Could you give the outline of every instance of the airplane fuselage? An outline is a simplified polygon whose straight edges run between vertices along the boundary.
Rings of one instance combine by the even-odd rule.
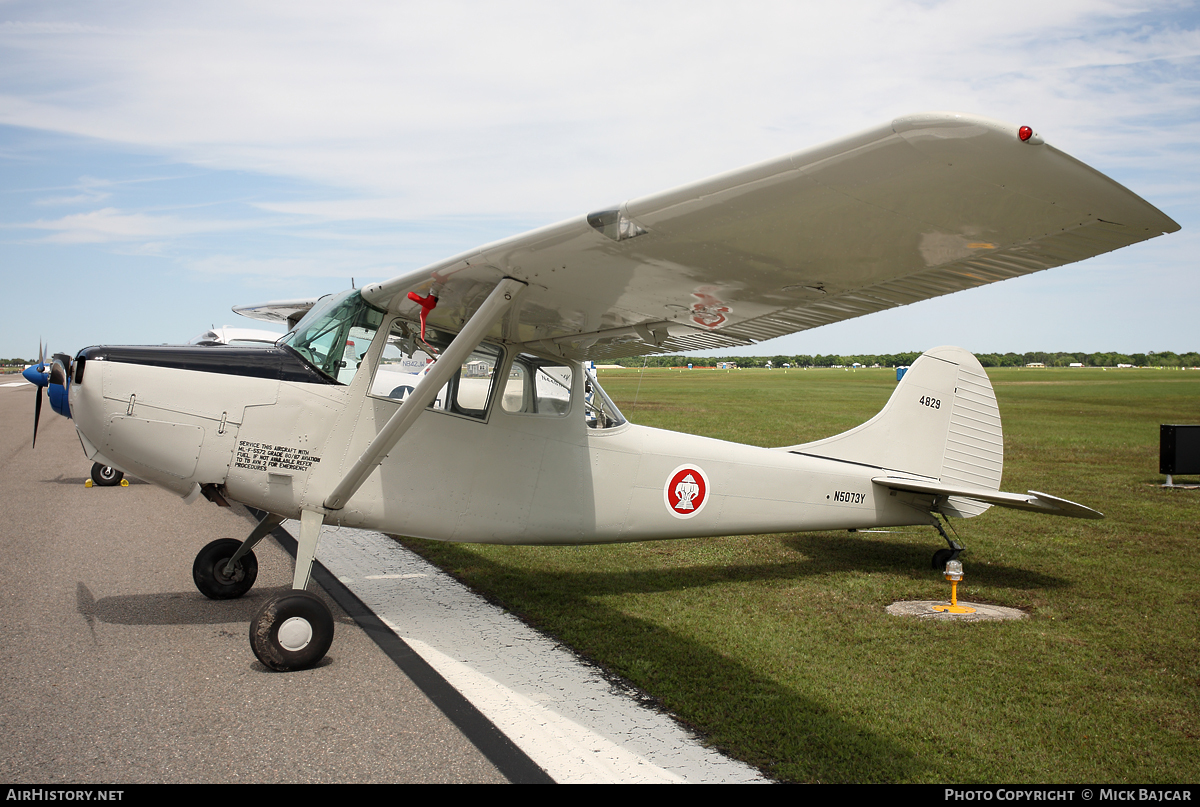
[[[326,512],[325,522],[446,541],[527,544],[604,543],[727,534],[750,534],[930,523],[927,498],[890,494],[870,482],[880,469],[623,423],[607,429],[590,428],[582,412],[586,374],[576,365],[566,411],[546,415],[508,412],[495,394],[482,419],[429,408],[342,509]],[[185,348],[91,348],[80,353],[83,367],[71,389],[73,414],[88,458],[111,465],[186,496],[197,496],[203,486],[245,504],[290,518],[299,518],[302,509],[320,509],[326,494],[402,404],[393,398],[365,394],[312,372],[285,349]]]

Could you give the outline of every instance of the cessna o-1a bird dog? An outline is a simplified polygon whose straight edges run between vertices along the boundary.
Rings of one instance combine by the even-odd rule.
[[[200,551],[193,568],[195,583],[210,599],[239,598],[256,582],[253,546],[285,519],[300,520],[293,592],[269,600],[250,626],[252,650],[272,670],[304,669],[323,657],[333,641],[333,620],[322,600],[306,591],[323,524],[346,525],[440,540],[521,544],[569,544],[930,524],[943,531],[937,516],[973,517],[994,504],[1062,516],[1100,518],[1096,511],[1043,493],[1001,493],[1002,431],[995,395],[977,359],[963,348],[938,347],[917,359],[879,415],[849,432],[812,443],[767,449],[636,426],[623,417],[586,366],[589,360],[743,345],[1076,261],[1180,229],[1176,223],[1122,186],[1048,145],[1031,129],[964,114],[906,116],[861,134],[509,238],[383,282],[319,299],[241,308],[239,314],[288,320],[292,330],[273,347],[90,347],[58,361],[46,378],[63,389],[87,457],[191,498],[233,499],[268,513],[245,541],[219,540]],[[948,539],[941,563],[961,548]]]

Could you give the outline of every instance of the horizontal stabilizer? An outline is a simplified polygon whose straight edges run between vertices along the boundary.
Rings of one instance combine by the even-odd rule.
[[[1026,494],[1016,494],[964,485],[950,485],[939,482],[887,476],[873,477],[872,482],[892,490],[929,494],[942,497],[962,497],[1000,506],[1054,515],[1093,519],[1104,518],[1103,514],[1085,506],[1040,492],[1030,491]]]

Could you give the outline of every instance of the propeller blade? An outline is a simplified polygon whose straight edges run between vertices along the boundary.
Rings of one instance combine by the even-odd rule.
[[[33,436],[33,447],[36,448],[36,437],[40,419],[43,395],[50,378],[50,371],[45,362],[47,347],[39,338],[39,347],[38,364],[25,369],[22,374],[25,379],[37,387],[35,402],[35,412]],[[65,368],[62,372],[65,380]]]
[[[35,413],[33,437],[33,443],[31,448],[36,448],[36,438],[42,405],[43,387],[38,386],[35,401]]]

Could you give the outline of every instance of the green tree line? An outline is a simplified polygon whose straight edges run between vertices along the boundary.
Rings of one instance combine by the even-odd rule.
[[[765,368],[770,361],[770,367],[825,367],[861,365],[866,366],[894,367],[909,365],[920,355],[919,351],[895,354],[760,356],[741,356],[717,358],[674,355],[623,358],[615,362],[625,367],[679,367],[691,364],[696,367],[713,367],[720,362],[732,362],[742,368]],[[1018,367],[1039,362],[1048,367],[1065,367],[1075,363],[1097,367],[1115,367],[1122,364],[1144,367],[1157,367],[1200,366],[1200,352],[1178,353],[1168,351],[1128,354],[1109,352],[1086,353],[1082,352],[979,353],[975,355],[984,367]],[[0,359],[0,368],[20,368],[35,363],[37,359]]]
[[[779,368],[786,366],[797,367],[872,366],[893,367],[910,365],[920,354],[920,352],[892,354],[761,356],[739,356],[718,358],[675,355],[623,358],[615,362],[625,367],[681,367],[690,364],[694,367],[713,367],[722,362],[733,362],[740,368],[764,368],[768,366]],[[1029,364],[1041,363],[1048,367],[1065,367],[1075,364],[1094,367],[1116,367],[1121,364],[1142,367],[1200,367],[1200,353],[1194,351],[1181,354],[1167,351],[1129,354],[1110,352],[1084,353],[1048,352],[1004,353],[980,353],[976,355],[983,367],[1022,367]]]

